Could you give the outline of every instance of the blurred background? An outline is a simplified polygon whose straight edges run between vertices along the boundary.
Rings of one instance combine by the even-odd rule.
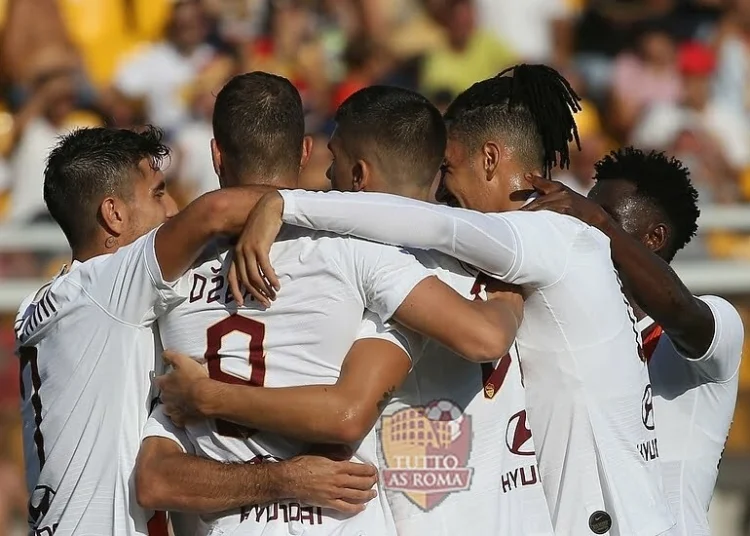
[[[181,204],[218,186],[210,160],[211,116],[214,96],[228,78],[239,72],[262,70],[285,75],[303,94],[309,133],[315,136],[314,154],[304,175],[305,187],[326,190],[327,140],[335,108],[354,91],[376,82],[418,89],[442,109],[467,86],[519,61],[549,63],[565,74],[585,100],[578,122],[584,151],[574,154],[571,168],[555,176],[584,195],[590,189],[594,162],[609,150],[627,142],[672,153],[688,164],[702,200],[699,237],[677,258],[675,268],[695,293],[714,293],[727,297],[741,309],[747,327],[750,321],[750,0],[0,0],[0,536],[24,534],[25,503],[18,403],[18,363],[13,354],[12,319],[20,301],[68,260],[67,242],[46,213],[42,195],[44,158],[60,133],[77,126],[108,125],[133,129],[150,122],[164,128],[174,152],[167,172],[172,190]],[[743,362],[738,404],[711,512],[714,536],[750,536],[750,359]]]

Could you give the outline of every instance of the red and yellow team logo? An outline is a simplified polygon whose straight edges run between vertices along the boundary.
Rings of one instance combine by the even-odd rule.
[[[382,417],[381,442],[384,461],[383,480],[385,488],[402,493],[424,511],[429,511],[438,505],[451,493],[469,489],[474,468],[466,467],[469,457],[472,436],[470,416],[464,414],[458,406],[447,400],[436,400],[424,406],[408,407]]]

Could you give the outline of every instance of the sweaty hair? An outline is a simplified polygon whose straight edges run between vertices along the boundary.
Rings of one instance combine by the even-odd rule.
[[[688,244],[698,229],[697,221],[700,213],[697,203],[698,193],[690,181],[690,172],[680,161],[661,152],[652,151],[647,153],[632,147],[626,147],[612,152],[595,164],[595,180],[600,183],[609,180],[624,180],[634,185],[636,189],[636,195],[655,209],[671,228],[671,239],[667,246],[667,260],[670,261],[678,251]]]
[[[495,77],[476,83],[459,95],[447,109],[445,117],[451,136],[456,136],[473,151],[494,136],[501,135],[505,144],[514,148],[521,163],[530,168],[540,166],[544,175],[549,176],[552,167],[568,167],[570,162],[569,143],[574,140],[580,150],[580,142],[573,114],[581,110],[579,97],[565,78],[552,68],[545,65],[533,65],[521,64],[503,71]]]
[[[141,132],[108,128],[87,128],[76,130],[62,137],[48,157],[44,177],[44,199],[50,213],[65,234],[72,248],[81,247],[92,238],[98,225],[99,208],[105,197],[111,196],[126,200],[132,200],[135,174],[140,173],[138,166],[144,159],[148,159],[153,169],[159,169],[163,160],[169,156],[169,148],[162,143],[162,131],[150,126]]]
[[[213,114],[213,129],[214,137],[222,155],[222,163],[237,175],[269,180],[279,175],[299,171],[305,129],[303,108],[301,98],[297,90],[286,78],[258,71],[235,76],[221,89],[216,98]]]
[[[336,112],[337,135],[342,141],[347,152],[355,159],[367,154],[368,160],[378,167],[387,181],[397,181],[427,187],[432,184],[443,160],[446,143],[446,129],[440,112],[423,96],[415,92],[397,87],[383,86],[370,86],[355,93],[345,100]]]

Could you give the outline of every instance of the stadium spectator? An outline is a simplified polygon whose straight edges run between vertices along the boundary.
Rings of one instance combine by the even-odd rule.
[[[188,112],[183,93],[184,88],[194,80],[201,68],[207,64],[216,53],[215,49],[206,42],[209,30],[208,21],[199,0],[177,0],[166,33],[166,39],[147,47],[123,63],[115,76],[114,87],[123,95],[133,100],[143,100],[149,118],[168,131],[174,131],[187,121]]]
[[[669,33],[661,26],[647,26],[641,30],[633,50],[621,53],[615,61],[612,74],[611,102],[612,126],[618,138],[625,139],[641,113],[651,105],[661,102],[673,103],[679,99],[682,91],[679,74],[676,68],[676,43]]]
[[[188,201],[204,193],[217,189],[219,185],[211,157],[210,142],[213,136],[211,121],[216,94],[231,76],[236,68],[235,63],[228,58],[217,58],[204,69],[187,91],[190,109],[190,120],[176,133],[174,142],[175,152],[173,159],[173,170],[170,174],[179,190],[179,204],[184,204]]]
[[[693,41],[682,46],[678,56],[678,65],[683,78],[684,92],[681,101],[672,103],[657,103],[648,112],[634,130],[631,140],[635,146],[660,150],[669,149],[690,163],[691,174],[705,201],[730,202],[738,197],[736,177],[750,164],[750,131],[745,115],[733,113],[731,108],[723,102],[711,98],[711,79],[715,66],[714,52],[706,46]]]
[[[442,14],[442,22],[447,38],[447,44],[427,54],[421,72],[421,89],[427,94],[440,90],[449,90],[456,95],[469,87],[472,83],[492,76],[513,62],[516,55],[511,48],[492,33],[477,26],[477,14],[474,0],[446,0],[446,5]]]

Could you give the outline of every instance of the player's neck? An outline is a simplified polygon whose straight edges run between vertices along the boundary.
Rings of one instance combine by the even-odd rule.
[[[392,187],[382,190],[383,193],[388,193],[420,201],[431,201],[430,188],[426,188],[419,186],[402,185],[397,187]],[[376,190],[368,190],[372,192]]]
[[[86,247],[76,248],[72,250],[72,260],[77,261],[82,263],[99,256],[113,253],[119,249],[119,246],[109,248],[105,247],[88,246]]]
[[[265,177],[251,176],[251,175],[239,177],[238,180],[229,182],[229,184],[233,184],[241,186],[266,186],[281,189],[293,189],[298,188],[298,175],[293,173],[289,173],[291,174],[279,175],[269,178]]]

